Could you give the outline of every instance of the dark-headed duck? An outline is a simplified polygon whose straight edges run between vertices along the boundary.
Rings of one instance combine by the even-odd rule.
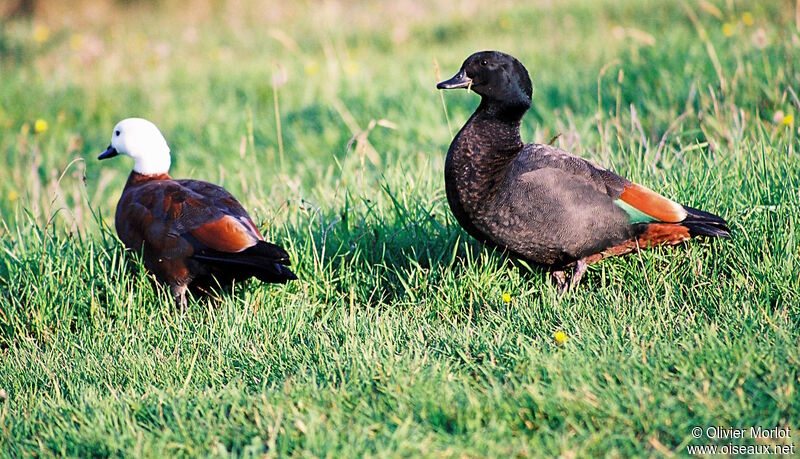
[[[482,97],[479,106],[450,144],[445,163],[446,196],[454,216],[470,235],[489,245],[495,246],[517,257],[551,269],[562,290],[577,284],[589,264],[608,256],[625,254],[642,247],[664,244],[677,244],[696,236],[729,237],[727,222],[718,216],[682,205],[581,158],[554,147],[538,144],[523,144],[520,137],[520,120],[531,105],[532,84],[526,69],[515,57],[496,51],[477,52],[466,59],[458,73],[451,79],[438,83],[437,89],[470,88]],[[569,280],[565,277],[565,268],[574,267]]]
[[[171,162],[169,147],[158,128],[152,122],[138,118],[129,118],[118,123],[113,130],[110,146],[97,158],[103,160],[120,154],[134,158],[134,166],[125,186],[116,209],[115,220],[116,231],[126,248],[141,254],[145,265],[159,281],[168,283],[172,294],[181,308],[186,305],[186,289],[191,284],[198,286],[228,285],[234,281],[255,277],[264,282],[283,283],[297,278],[287,266],[290,264],[287,252],[279,246],[267,242],[240,203],[229,193],[218,185],[196,180],[174,180],[168,174]]]

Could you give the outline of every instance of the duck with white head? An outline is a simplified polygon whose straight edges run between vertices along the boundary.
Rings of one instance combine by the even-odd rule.
[[[119,122],[115,127],[112,135],[111,142],[105,152],[98,156],[100,160],[110,158],[120,154],[134,158],[133,171],[145,175],[167,174],[171,165],[170,148],[157,126],[148,120],[140,118],[129,118]]]
[[[119,122],[114,128],[110,145],[97,159],[102,160],[121,155],[133,157],[134,165],[116,209],[115,224],[117,234],[127,249],[141,254],[145,266],[159,281],[168,283],[177,304],[183,309],[187,304],[186,291],[190,285],[201,291],[215,287],[227,287],[236,280],[243,281],[253,276],[267,283],[283,283],[297,278],[289,268],[289,255],[283,248],[265,241],[259,230],[241,204],[228,192],[219,186],[203,181],[186,179],[174,180],[168,174],[171,163],[170,149],[159,129],[150,121],[139,118],[129,118]]]

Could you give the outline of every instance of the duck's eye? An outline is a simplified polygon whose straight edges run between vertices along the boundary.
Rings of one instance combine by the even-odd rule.
[[[482,66],[486,66],[488,65],[488,61],[485,59],[483,60],[481,60],[480,65]]]
[[[118,130],[115,131],[115,136],[119,136],[120,135],[120,131]]]

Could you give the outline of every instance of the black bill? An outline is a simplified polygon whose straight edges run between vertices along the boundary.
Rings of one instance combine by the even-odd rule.
[[[109,145],[105,151],[99,155],[97,159],[100,160],[111,158],[117,156],[118,154],[117,150],[110,145]]]
[[[465,70],[461,69],[457,74],[450,79],[445,81],[439,82],[437,85],[437,89],[448,89],[465,88],[469,86],[472,81],[466,74]]]

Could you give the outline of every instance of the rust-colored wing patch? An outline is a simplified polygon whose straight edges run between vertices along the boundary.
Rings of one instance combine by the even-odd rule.
[[[246,225],[250,228],[253,233],[254,236],[259,240],[264,240],[264,238],[257,227],[254,223],[250,218],[249,216],[242,216],[244,217],[240,217],[242,221],[242,223]]]
[[[200,242],[213,250],[224,252],[240,252],[256,244],[259,239],[253,232],[238,219],[229,215],[226,215],[215,221],[205,223],[191,230],[190,234]]]
[[[644,233],[638,237],[640,247],[650,247],[663,244],[674,245],[689,240],[691,236],[687,227],[681,225],[653,223],[649,225]]]
[[[675,245],[683,242],[689,240],[691,236],[687,227],[680,225],[665,223],[653,223],[648,225],[645,231],[635,240],[631,239],[621,244],[609,248],[600,253],[587,257],[586,261],[590,264],[601,260],[608,257],[624,255],[633,251],[638,247],[643,249],[660,245]]]
[[[677,223],[682,221],[686,218],[687,214],[686,210],[679,204],[645,187],[631,183],[625,186],[620,198],[624,202],[637,210],[662,222],[669,223]]]

